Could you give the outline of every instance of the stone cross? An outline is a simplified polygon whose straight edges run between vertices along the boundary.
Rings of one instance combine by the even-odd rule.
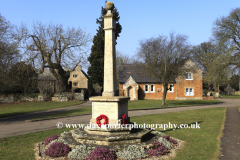
[[[116,62],[115,43],[115,37],[116,23],[116,19],[113,14],[112,11],[114,8],[114,4],[111,2],[107,2],[105,6],[106,11],[107,9],[107,14],[103,16],[104,21],[105,39],[104,58],[104,89],[102,95],[102,96],[107,97],[111,97],[116,95],[116,89],[117,91],[116,82]]]

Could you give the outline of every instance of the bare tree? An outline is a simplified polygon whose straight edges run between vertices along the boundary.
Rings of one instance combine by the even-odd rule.
[[[12,66],[18,61],[19,53],[19,52],[17,49],[17,44],[12,37],[13,31],[13,25],[11,25],[0,13],[0,93],[5,93],[10,92],[10,88],[13,86],[13,81],[12,83],[13,78],[8,74],[11,67]]]
[[[229,52],[232,52],[233,58],[231,64],[237,66],[237,68],[240,68],[240,8],[235,8],[237,9],[233,9],[230,13],[229,16],[219,18],[215,21],[213,29],[213,34],[215,39],[221,46],[224,45],[229,48]]]
[[[25,50],[24,55],[26,61],[30,62],[35,69],[38,74],[43,73],[45,67],[49,67],[51,72],[57,80],[59,85],[57,92],[62,92],[65,88],[67,81],[68,77],[66,77],[66,73],[63,69],[69,69],[69,68],[73,70],[79,63],[84,64],[86,61],[87,53],[88,49],[88,45],[91,40],[90,36],[79,28],[77,29],[73,28],[63,29],[62,25],[49,25],[47,26],[40,23],[35,23],[33,27],[32,31],[28,30],[24,25],[18,30],[19,36],[20,41],[21,39],[21,47]],[[40,72],[37,72],[37,68],[40,68]]]
[[[190,51],[191,47],[188,43],[187,40],[187,36],[177,34],[176,36],[174,33],[170,33],[169,37],[165,36],[160,36],[156,38],[152,38],[140,41],[140,47],[138,53],[140,59],[143,64],[147,69],[147,71],[151,74],[153,78],[158,78],[160,84],[161,83],[162,83],[164,88],[163,95],[162,105],[166,105],[166,98],[168,87],[168,85],[171,81],[171,79],[175,79],[180,76],[186,75],[186,69],[184,65],[186,61],[190,56]]]
[[[223,46],[215,44],[214,44],[213,40],[208,42],[204,42],[199,45],[193,47],[192,51],[193,61],[202,69],[204,73],[203,80],[206,83],[208,83],[209,90],[212,90],[213,85],[221,85],[219,86],[225,85],[228,83],[228,79],[230,75],[231,71],[230,66],[232,59],[231,54],[228,50],[223,44]]]

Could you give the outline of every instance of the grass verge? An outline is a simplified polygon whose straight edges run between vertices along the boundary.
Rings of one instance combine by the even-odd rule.
[[[81,104],[85,102],[86,101],[71,101],[69,102],[33,102],[22,103],[12,104],[4,104],[0,105],[0,118],[16,115],[21,114],[29,113],[33,112],[46,110],[60,108],[68,107]]]
[[[131,122],[135,122],[138,124],[169,124],[170,121],[172,125],[173,124],[189,124],[197,122],[200,124],[200,129],[179,129],[173,130],[171,129],[163,131],[167,134],[173,137],[186,141],[184,147],[177,153],[176,160],[181,159],[187,160],[194,159],[204,159],[208,160],[213,159],[217,159],[219,153],[220,147],[220,142],[219,138],[222,132],[222,126],[224,118],[224,113],[226,108],[211,108],[207,109],[184,111],[180,112],[159,114],[134,117],[131,117]],[[1,159],[7,160],[11,160],[34,159],[34,144],[42,141],[49,136],[55,134],[59,134],[65,131],[69,131],[70,129],[63,128],[61,129],[54,129],[32,133],[27,134],[23,135],[0,139],[0,155]],[[156,129],[162,131],[164,129]]]
[[[240,95],[220,95],[220,98],[229,99],[240,99]]]
[[[128,105],[128,109],[130,110],[143,109],[160,108],[171,107],[188,106],[195,105],[204,105],[216,103],[220,102],[221,101],[215,100],[189,100],[183,101],[177,100],[179,101],[168,100],[167,102],[167,106],[163,106],[161,105],[162,101],[160,100],[141,100],[137,101],[129,101]],[[90,105],[89,107],[79,109],[75,109],[70,111],[68,111],[61,113],[50,115],[42,117],[35,118],[32,120],[43,119],[52,118],[56,117],[71,116],[86,114],[88,114],[92,113],[92,109]]]

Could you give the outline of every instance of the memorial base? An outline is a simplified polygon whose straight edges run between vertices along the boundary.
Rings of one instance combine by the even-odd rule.
[[[98,97],[93,97],[88,100],[92,101],[92,118],[90,121],[92,126],[97,126],[96,119],[98,117],[103,114],[107,116],[109,120],[108,125],[117,125],[115,126],[121,125],[122,121],[122,117],[125,113],[128,117],[128,100],[131,98],[122,96],[107,97],[97,96]],[[105,123],[103,119],[101,123]]]

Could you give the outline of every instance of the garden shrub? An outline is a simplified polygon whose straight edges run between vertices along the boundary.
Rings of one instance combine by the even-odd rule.
[[[68,155],[68,158],[71,160],[78,159],[83,160],[81,159],[86,159],[92,151],[92,148],[90,147],[85,146],[87,145],[80,145],[75,148],[77,149],[73,149]]]
[[[56,142],[64,142],[64,140],[59,138],[59,139],[52,140],[48,145],[47,144],[45,148],[49,148],[50,145]]]
[[[52,157],[63,157],[67,156],[71,149],[70,147],[62,142],[54,142],[56,143],[52,143],[49,147],[50,148],[46,149],[44,153],[45,153],[45,155]]]
[[[127,149],[126,148],[122,150],[124,151],[120,151],[116,153],[118,158],[123,159],[136,159],[145,158],[147,154],[148,153],[144,150],[145,149],[141,147],[136,145],[129,145]]]
[[[44,145],[46,146],[47,145],[53,140],[57,139],[61,136],[59,135],[54,135],[47,137],[44,141]]]
[[[158,141],[165,147],[170,150],[171,149],[173,148],[173,144],[172,146],[171,142],[167,141],[165,138],[161,137],[157,139],[159,140]]]
[[[103,146],[98,146],[95,148],[96,149],[92,151],[87,158],[87,159],[96,160],[114,160],[116,157],[116,155],[114,151],[108,149]]]
[[[153,143],[152,141],[152,145],[151,149],[149,149],[147,153],[151,156],[158,156],[165,155],[165,154],[170,152],[167,148],[163,146],[163,144],[158,141],[154,141]]]
[[[170,137],[169,135],[165,135],[162,137],[173,144],[177,144],[177,141],[171,138]]]

